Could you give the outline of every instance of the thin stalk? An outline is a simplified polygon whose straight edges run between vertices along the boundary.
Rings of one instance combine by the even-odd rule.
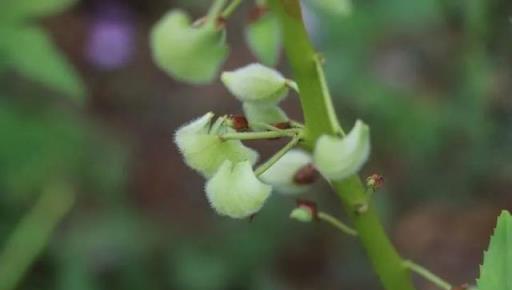
[[[259,176],[265,172],[267,170],[273,165],[283,156],[291,149],[296,145],[297,145],[301,138],[300,134],[298,134],[292,138],[292,140],[283,147],[264,163],[258,167],[255,171],[255,176]]]
[[[219,137],[224,140],[254,140],[269,139],[283,137],[295,137],[298,133],[296,129],[286,129],[288,130],[275,131],[253,132],[242,132],[230,133],[220,134]]]
[[[210,26],[211,25],[215,26],[217,19],[221,14],[221,12],[227,1],[228,0],[214,0],[214,1],[209,10],[207,16],[207,22]]]
[[[22,219],[8,238],[0,255],[0,289],[5,290],[10,290],[15,289],[27,271],[46,246],[52,234],[67,212],[70,210],[74,203],[74,194],[66,187],[59,186],[48,188],[44,191],[31,210]]]
[[[403,262],[403,266],[419,275],[425,279],[431,282],[435,285],[441,289],[445,290],[449,290],[453,289],[452,285],[451,285],[447,282],[430,271],[422,266],[415,263],[412,261],[408,260]]]
[[[225,8],[221,15],[222,15],[222,17],[226,19],[230,17],[235,10],[236,12],[236,10],[240,4],[241,4],[242,0],[232,0],[230,4]]]
[[[319,211],[317,216],[320,220],[325,222],[331,225],[343,233],[353,236],[358,236],[358,235],[357,231],[353,229],[338,219],[331,215],[327,213]]]
[[[278,16],[282,26],[285,50],[300,91],[300,99],[305,119],[305,129],[304,142],[307,148],[311,150],[319,137],[324,134],[336,135],[340,129],[337,124],[333,124],[333,120],[337,121],[330,96],[326,93],[327,89],[323,73],[323,68],[318,65],[318,56],[311,43],[303,22],[300,0],[271,0],[271,6]],[[379,219],[374,207],[370,204],[367,210],[363,213],[359,213],[358,209],[365,204],[369,204],[365,187],[357,175],[343,181],[332,181],[333,186],[353,223],[356,230],[372,264],[384,287],[388,290],[414,290],[410,272],[402,266],[402,259],[390,241]]]

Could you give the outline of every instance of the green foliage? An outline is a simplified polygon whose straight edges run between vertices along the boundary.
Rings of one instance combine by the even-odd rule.
[[[477,282],[478,289],[483,290],[499,290],[512,289],[512,276],[510,275],[512,270],[512,215],[507,211],[503,211],[498,219],[495,231],[491,239],[489,247],[484,256],[484,261],[480,271],[480,277]]]
[[[59,51],[45,31],[30,23],[34,17],[45,16],[59,12],[76,2],[75,0],[31,0],[23,1],[7,0],[0,11],[0,70],[4,72],[5,68],[13,70],[28,78],[40,83],[61,93],[71,97],[76,101],[82,101],[85,95],[84,85],[77,74],[67,60]]]
[[[92,133],[84,122],[59,110],[40,106],[37,111],[4,101],[0,105],[0,131],[5,136],[0,143],[0,192],[4,192],[1,201],[9,204],[23,202],[49,183],[64,179],[86,184],[88,190],[108,193],[115,189],[122,177],[123,155],[120,149],[113,146],[106,136],[98,133]]]
[[[0,106],[0,131],[10,138],[4,138],[0,144],[0,188],[2,187],[8,192],[18,193],[31,191],[37,189],[48,180],[52,180],[69,172],[80,157],[77,150],[84,140],[83,132],[77,129],[76,122],[69,118],[65,118],[51,113],[33,114],[29,117],[22,111],[10,105],[6,102],[2,102]]]
[[[6,63],[11,68],[26,77],[41,83],[56,90],[72,97],[77,101],[81,101],[85,94],[85,90],[79,77],[63,55],[58,50],[44,30],[34,26],[19,26],[6,28],[1,34],[0,46],[6,58]]]
[[[308,4],[310,4],[323,13],[328,14],[335,16],[345,16],[349,15],[352,11],[352,0],[315,0],[313,1],[307,1]]]
[[[0,22],[20,22],[29,20],[33,17],[39,17],[50,16],[48,15],[59,13],[77,2],[77,0],[6,0],[2,0],[2,8],[0,11]]]

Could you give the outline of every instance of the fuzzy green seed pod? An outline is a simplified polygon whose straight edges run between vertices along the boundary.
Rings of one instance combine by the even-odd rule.
[[[245,146],[239,140],[222,140],[218,134],[235,131],[224,124],[226,118],[219,118],[216,122],[212,124],[213,113],[208,113],[203,116],[183,126],[176,131],[175,137],[175,141],[184,158],[186,164],[206,177],[212,176],[222,164],[226,160],[237,162],[248,160],[249,164],[254,164],[258,158],[257,152]]]
[[[312,158],[310,154],[298,149],[291,149],[274,164],[260,176],[261,180],[267,184],[272,185],[275,191],[284,194],[294,195],[302,193],[306,191],[310,188],[311,184],[297,182],[296,175],[300,170],[312,162]]]
[[[243,108],[244,114],[248,121],[250,128],[256,131],[263,130],[267,127],[260,125],[263,124],[274,125],[279,123],[288,122],[288,118],[285,112],[281,109],[275,104],[271,103],[268,104],[264,103],[253,103],[247,102],[243,104]]]
[[[221,79],[229,91],[242,102],[254,102],[277,103],[287,96],[290,87],[296,88],[296,85],[291,81],[284,78],[282,74],[275,70],[262,65],[261,64],[253,63],[241,68],[228,72],[223,72],[221,75]]]
[[[151,32],[150,41],[152,53],[154,60],[159,67],[173,77],[179,80],[195,84],[202,84],[209,83],[215,79],[220,67],[227,57],[229,50],[225,42],[225,31],[217,29],[213,24],[206,23],[198,27],[192,26],[191,20],[187,14],[179,10],[172,10],[165,15],[153,28]]]
[[[238,219],[249,217],[260,210],[272,191],[272,187],[261,182],[255,175],[250,162],[246,161],[235,163],[226,160],[211,179],[207,182],[206,187],[207,197],[211,205],[218,214]]]
[[[361,121],[359,119],[350,132],[343,138],[326,135],[322,135],[317,142],[314,151],[314,163],[316,167],[322,175],[331,180],[341,180],[357,173],[368,159],[370,150],[370,142],[369,127]]]

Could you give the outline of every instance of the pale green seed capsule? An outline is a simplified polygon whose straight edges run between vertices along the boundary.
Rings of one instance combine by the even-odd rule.
[[[260,176],[260,179],[267,184],[271,185],[275,191],[284,194],[294,195],[302,193],[311,188],[311,184],[300,184],[296,182],[295,177],[299,170],[312,163],[312,158],[310,154],[298,149],[292,149],[283,156],[273,165]]]
[[[285,112],[273,103],[265,104],[267,103],[256,103],[244,102],[243,107],[244,114],[248,121],[251,128],[256,131],[268,129],[261,124],[274,125],[279,123],[288,122],[288,118]]]
[[[267,11],[266,13],[256,20],[248,25],[245,32],[246,40],[252,53],[264,64],[270,66],[274,66],[277,62],[280,53],[281,45],[281,34],[279,22],[273,12]]]
[[[271,186],[262,183],[255,175],[250,162],[246,161],[235,163],[226,160],[211,179],[207,182],[206,187],[207,197],[211,205],[218,214],[234,218],[246,218],[256,213],[260,210],[272,191]]]
[[[302,207],[298,207],[294,209],[293,209],[291,213],[290,214],[290,218],[298,221],[301,222],[307,223],[313,221],[313,216],[312,212],[308,208]]]
[[[370,144],[369,127],[361,121],[359,119],[348,135],[342,138],[328,135],[322,135],[317,142],[314,151],[314,163],[316,167],[322,175],[331,180],[340,180],[345,179],[358,172],[367,160],[369,156],[370,148]]]
[[[193,27],[190,19],[188,15],[182,11],[178,10],[174,10],[167,13],[153,28],[151,32],[150,41],[153,56],[154,60],[159,67],[173,77],[179,80],[195,84],[200,84],[209,83],[214,80],[218,73],[220,67],[227,57],[229,50],[225,42],[225,31],[219,30],[209,23],[204,24],[199,27]]]
[[[238,162],[248,160],[249,164],[254,164],[258,158],[258,153],[250,148],[246,147],[239,140],[223,140],[217,135],[222,133],[229,132],[233,130],[224,124],[225,118],[220,118],[213,124],[211,123],[214,113],[207,113],[205,115],[178,129],[175,135],[175,141],[184,158],[186,164],[206,177],[212,176],[224,161],[228,160],[234,162]]]
[[[293,82],[284,78],[282,74],[275,70],[267,67],[260,64],[254,63],[230,72],[222,72],[221,79],[229,91],[242,102],[254,102],[277,103],[287,96],[290,87]]]

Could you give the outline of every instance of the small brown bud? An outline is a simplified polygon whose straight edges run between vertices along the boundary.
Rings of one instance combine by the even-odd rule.
[[[367,178],[367,186],[375,190],[383,186],[384,181],[384,177],[381,175],[377,174],[373,174]]]
[[[225,28],[227,22],[226,18],[225,18],[221,16],[219,16],[218,18],[217,16],[216,23],[216,27],[217,29],[221,29]]]
[[[286,129],[290,129],[291,127],[291,126],[290,122],[279,122],[281,123],[277,123],[273,125],[275,127],[279,129],[285,130]]]
[[[298,170],[294,176],[293,181],[297,184],[302,185],[306,185],[311,184],[315,182],[318,176],[318,173],[316,169],[313,165],[314,164],[307,164]]]
[[[234,129],[237,131],[245,131],[249,129],[249,125],[247,120],[244,116],[240,115],[232,115],[228,117],[231,120],[233,129]]]

